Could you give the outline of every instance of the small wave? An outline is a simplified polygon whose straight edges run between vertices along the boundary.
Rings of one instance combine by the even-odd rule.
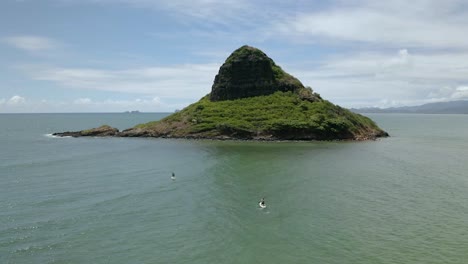
[[[26,242],[32,237],[29,235],[25,235],[23,236],[16,237],[10,238],[10,239],[3,242],[3,241],[0,242],[0,246],[3,247],[14,245],[16,245],[18,243]]]
[[[39,227],[36,225],[30,225],[32,226],[13,227],[13,230],[17,231],[28,230],[38,229]]]
[[[49,245],[42,246],[36,245],[29,245],[27,246],[21,247],[14,250],[13,253],[16,254],[32,254],[36,252],[44,251],[45,250],[49,250],[53,249],[53,246]]]

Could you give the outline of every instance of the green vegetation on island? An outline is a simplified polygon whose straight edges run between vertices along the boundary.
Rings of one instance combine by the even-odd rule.
[[[291,92],[277,92],[270,95],[261,96],[215,102],[210,101],[208,96],[178,112],[171,115],[159,121],[138,125],[134,128],[123,132],[132,137],[135,131],[137,135],[145,133],[149,136],[204,138],[228,138],[273,140],[271,139],[297,140],[365,139],[374,138],[384,133],[373,121],[366,117],[351,112],[322,99],[312,102],[301,99],[299,95]]]

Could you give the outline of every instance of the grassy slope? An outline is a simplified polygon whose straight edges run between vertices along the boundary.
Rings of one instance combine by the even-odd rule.
[[[290,92],[277,92],[271,95],[254,97],[228,101],[211,102],[208,96],[178,112],[158,121],[138,125],[134,128],[149,131],[153,131],[157,134],[179,137],[204,137],[208,138],[226,136],[234,138],[307,139],[366,139],[383,132],[371,119],[342,108],[324,100],[313,102],[301,100],[297,94]]]

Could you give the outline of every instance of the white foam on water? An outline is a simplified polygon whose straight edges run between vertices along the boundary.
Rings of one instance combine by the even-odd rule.
[[[71,138],[71,136],[56,136],[51,133],[49,134],[44,134],[43,136],[50,138]]]

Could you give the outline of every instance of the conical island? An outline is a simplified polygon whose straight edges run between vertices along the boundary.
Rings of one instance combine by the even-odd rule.
[[[333,104],[323,99],[309,87],[305,87],[299,80],[282,70],[275,62],[259,49],[248,46],[242,46],[231,54],[220,68],[216,76],[210,93],[196,102],[179,111],[160,120],[138,125],[132,128],[121,131],[108,126],[74,132],[54,133],[58,136],[106,136],[129,137],[153,137],[176,138],[211,139],[277,140],[364,140],[389,136],[386,132],[381,129],[370,119]]]

